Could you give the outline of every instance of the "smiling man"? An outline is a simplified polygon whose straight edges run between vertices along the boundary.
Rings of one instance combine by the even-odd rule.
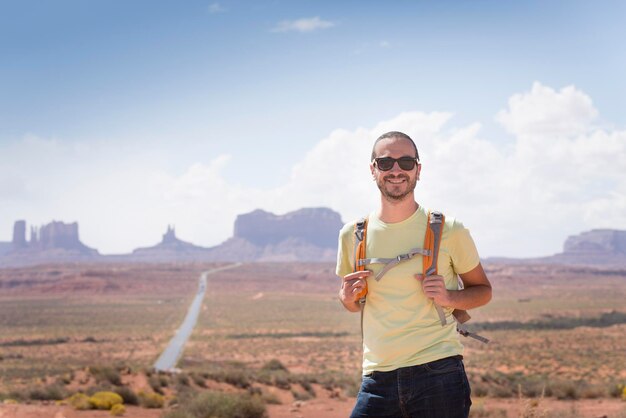
[[[377,139],[373,147],[370,168],[373,179],[377,183],[381,197],[379,209],[360,222],[347,223],[340,232],[336,274],[342,278],[339,298],[348,311],[361,312],[363,337],[363,380],[351,417],[468,417],[471,403],[469,385],[462,361],[463,347],[459,339],[454,312],[470,309],[486,304],[491,298],[491,286],[480,263],[478,253],[468,230],[459,222],[449,217],[444,220],[436,263],[437,274],[423,275],[422,248],[428,227],[429,211],[416,202],[414,192],[421,170],[417,147],[409,136],[400,132],[388,132]],[[362,236],[365,247],[364,271],[359,271],[357,246]]]

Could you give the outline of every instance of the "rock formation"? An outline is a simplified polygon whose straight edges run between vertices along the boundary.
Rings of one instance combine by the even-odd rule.
[[[570,254],[574,255],[581,254],[626,254],[626,231],[603,229],[595,229],[590,231],[582,233],[576,236],[572,236],[568,237],[564,244],[564,254]]]
[[[12,247],[12,253],[18,254],[23,253],[34,254],[56,252],[54,253],[64,252],[79,255],[85,255],[89,256],[98,254],[97,250],[88,247],[79,240],[78,225],[76,222],[68,224],[59,221],[55,221],[37,228],[31,225],[30,236],[30,240],[26,241],[26,223],[22,220],[18,220],[14,224]]]
[[[14,223],[13,234],[12,244],[14,249],[18,250],[27,247],[26,234],[26,222],[23,220],[19,220]]]
[[[336,259],[336,253],[338,232],[343,225],[339,213],[327,208],[305,208],[282,215],[276,215],[262,210],[258,210],[237,216],[234,227],[234,236],[219,246],[211,248],[209,256],[210,260],[237,261],[332,261]]]
[[[626,231],[609,229],[594,229],[594,230],[583,232],[577,235],[568,237],[564,243],[563,252],[552,256],[544,257],[523,259],[505,258],[489,258],[487,262],[500,264],[513,263],[534,263],[557,264],[564,264],[580,266],[601,266],[622,268],[626,267]]]
[[[327,208],[304,208],[281,216],[260,210],[238,216],[235,222],[234,231],[234,237],[244,239],[256,245],[262,246],[278,244],[289,239],[297,239],[312,245],[324,248],[336,248],[338,232],[343,225],[339,214]]]
[[[168,225],[167,229],[160,243],[151,247],[140,248],[133,250],[132,257],[135,258],[139,257],[144,261],[172,261],[191,258],[194,259],[202,259],[208,249],[181,240],[176,237],[175,227]]]

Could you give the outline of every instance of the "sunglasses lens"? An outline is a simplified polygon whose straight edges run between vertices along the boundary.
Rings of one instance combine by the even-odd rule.
[[[397,160],[400,167],[402,170],[409,171],[413,169],[415,165],[416,161],[415,160],[411,158],[406,158],[404,157]]]
[[[415,167],[416,161],[414,158],[408,157],[403,157],[396,159],[389,157],[383,157],[375,159],[377,167],[381,171],[388,171],[392,169],[396,161],[397,161],[400,168],[405,171],[410,171]]]
[[[376,160],[379,170],[383,171],[387,171],[391,169],[392,168],[395,161],[393,158],[389,158],[385,157],[386,158],[380,158]]]

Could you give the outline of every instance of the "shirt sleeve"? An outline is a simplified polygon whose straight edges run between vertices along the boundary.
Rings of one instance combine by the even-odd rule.
[[[475,268],[480,262],[480,260],[477,249],[468,229],[464,227],[462,223],[455,221],[453,228],[449,237],[448,248],[450,255],[453,268],[457,274],[463,274],[468,272]]]
[[[353,271],[352,262],[354,248],[354,224],[347,224],[339,231],[336,271],[336,275],[342,278]]]

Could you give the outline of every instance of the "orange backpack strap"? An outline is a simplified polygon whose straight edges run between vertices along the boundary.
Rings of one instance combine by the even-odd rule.
[[[367,227],[368,218],[362,218],[356,222],[354,232],[355,236],[353,272],[361,271],[365,270],[366,245]],[[365,297],[367,293],[367,281],[365,287],[358,295],[360,305],[361,304],[365,303]]]
[[[439,251],[445,218],[443,214],[440,212],[433,211],[428,213],[428,220],[424,243],[424,249],[429,250],[429,254],[423,256],[423,272],[424,276],[437,275],[437,264]],[[445,326],[447,322],[446,319],[445,314],[441,306],[434,304],[436,309],[442,326]]]
[[[437,275],[437,266],[438,256],[445,219],[445,216],[440,212],[433,211],[428,213],[428,220],[423,249],[428,250],[428,254],[423,256],[423,269],[424,275]]]

